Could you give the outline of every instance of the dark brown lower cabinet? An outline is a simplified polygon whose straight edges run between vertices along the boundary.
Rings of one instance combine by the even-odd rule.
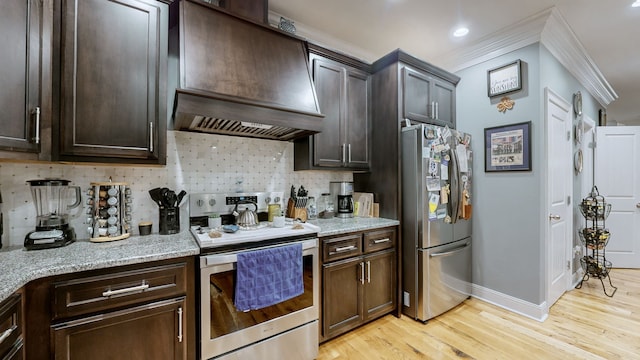
[[[147,359],[151,360],[174,359],[184,359],[185,349],[183,322],[185,304],[185,297],[153,303],[107,314],[84,318],[52,326],[52,333],[55,351],[55,359],[91,359],[95,360],[108,359]]]
[[[397,252],[395,248],[395,229],[386,229],[362,233],[359,233],[359,241],[365,241],[364,247],[353,242],[353,236],[342,235],[331,239],[323,239],[324,254],[323,275],[323,296],[321,341],[325,341],[395,310],[397,305]],[[340,253],[350,253],[354,256],[344,259]],[[364,248],[364,254],[359,250]]]
[[[20,292],[12,295],[0,304],[0,359],[5,360],[13,360],[24,359],[23,352],[23,341],[22,330],[23,324],[22,297]]]
[[[73,273],[34,280],[25,285],[25,359],[53,359],[77,360],[127,359],[145,360],[196,359],[195,322],[195,290],[194,257],[181,258]]]

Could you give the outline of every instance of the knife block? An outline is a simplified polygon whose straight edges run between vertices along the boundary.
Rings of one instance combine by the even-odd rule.
[[[288,200],[287,209],[287,217],[294,219],[298,219],[298,217],[301,221],[306,222],[308,216],[306,207],[295,207],[295,203],[291,198]]]

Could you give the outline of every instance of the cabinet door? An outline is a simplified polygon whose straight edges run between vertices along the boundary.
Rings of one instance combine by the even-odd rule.
[[[39,152],[39,145],[36,139],[36,117],[35,110],[41,106],[40,91],[40,78],[41,60],[40,53],[42,37],[40,33],[41,28],[42,2],[34,0],[2,0],[0,4],[0,46],[1,50],[0,55],[0,105],[1,110],[0,115],[0,149],[16,151]]]
[[[22,319],[22,298],[20,294],[13,294],[6,300],[0,304],[0,358],[3,358],[9,354],[16,352],[19,346],[21,349],[22,327],[23,326]]]
[[[185,298],[159,302],[130,309],[77,320],[52,326],[55,359],[91,359],[96,360],[105,359],[186,359],[186,339],[183,334],[183,320],[185,305]]]
[[[323,286],[324,290],[323,323],[323,334],[325,338],[329,338],[349,330],[361,324],[363,320],[362,303],[362,294],[363,288],[361,284],[363,280],[364,264],[361,257],[358,257],[329,264],[323,266]]]
[[[456,105],[455,100],[455,86],[451,83],[434,79],[433,81],[432,96],[432,100],[436,105],[436,119],[438,124],[442,126],[446,125],[451,128],[455,128],[455,109]]]
[[[313,58],[313,77],[320,109],[326,117],[322,120],[323,126],[321,133],[313,135],[313,154],[315,166],[340,167],[343,165],[344,157],[343,140],[344,136],[341,121],[344,110],[342,102],[343,95],[344,72],[344,68],[336,64],[329,62],[317,57]]]
[[[394,249],[378,252],[364,257],[366,272],[366,278],[364,296],[365,321],[385,314],[395,309],[396,303],[396,253]]]
[[[60,104],[60,160],[100,161],[134,159],[144,163],[165,163],[166,120],[166,69],[168,22],[168,5],[151,0],[64,0],[62,4],[60,31],[60,69],[61,73]]]
[[[427,76],[411,69],[405,67],[402,69],[403,89],[403,117],[412,120],[424,122],[428,122],[432,117],[432,108],[430,103],[431,99],[431,79]]]
[[[370,165],[369,148],[370,131],[369,102],[369,76],[364,72],[349,69],[346,73],[345,120],[345,129],[347,152],[346,166],[350,168],[359,168],[368,169]]]

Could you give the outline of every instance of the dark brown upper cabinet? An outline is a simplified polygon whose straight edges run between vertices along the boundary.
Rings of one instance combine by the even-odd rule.
[[[54,68],[59,69],[59,91],[54,91],[54,103],[59,103],[59,110],[53,114],[59,123],[60,139],[58,160],[71,161],[123,162],[166,164],[166,91],[168,32],[168,4],[151,0],[67,0],[57,2],[59,37],[54,54]]]
[[[202,0],[205,2],[214,4],[236,15],[244,17],[260,23],[268,24],[268,0]]]
[[[369,65],[358,60],[310,44],[310,65],[313,71],[313,77],[320,108],[325,115],[321,132],[312,136],[297,140],[294,147],[295,151],[295,159],[294,166],[295,170],[323,169],[354,170],[366,170],[370,167],[371,127],[370,105],[371,91]]]
[[[455,128],[455,84],[440,79],[427,73],[415,70],[405,66],[402,68],[403,90],[403,114],[404,118],[421,122],[428,123]]]
[[[46,85],[50,80],[50,67],[47,61],[50,49],[47,38],[51,36],[50,16],[40,0],[5,0],[0,3],[0,49],[0,99],[0,124],[0,157],[6,157],[30,159],[38,159],[41,149],[50,149],[50,129],[49,102],[45,102],[50,90]],[[50,151],[43,151],[45,160],[49,159]]]

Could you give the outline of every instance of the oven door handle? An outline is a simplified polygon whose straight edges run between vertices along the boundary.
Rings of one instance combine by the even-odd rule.
[[[201,267],[207,267],[211,266],[228,264],[237,262],[237,254],[241,252],[259,250],[281,246],[302,243],[303,253],[304,254],[306,250],[317,248],[318,244],[317,243],[318,240],[315,238],[309,240],[280,244],[275,245],[242,250],[242,251],[220,254],[214,254],[201,257]]]

